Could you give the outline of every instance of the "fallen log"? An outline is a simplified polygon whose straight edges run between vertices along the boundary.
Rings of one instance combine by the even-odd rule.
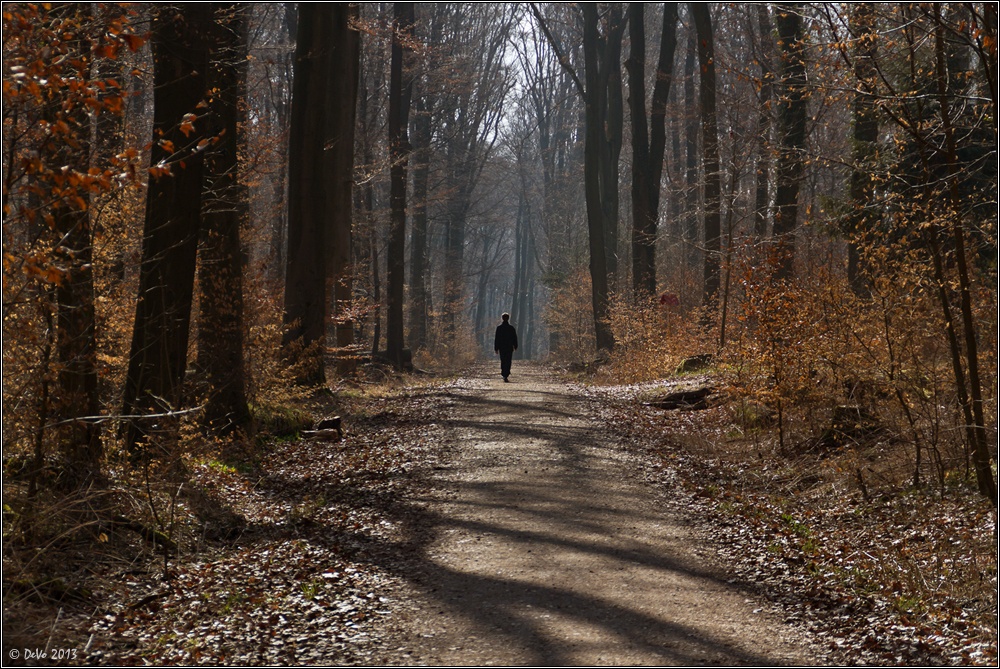
[[[403,348],[401,354],[401,358],[399,368],[404,371],[414,371],[412,350],[408,348]],[[372,356],[372,361],[384,364],[395,366],[395,363],[390,355],[388,350],[381,350]]]
[[[647,403],[647,405],[666,410],[700,410],[708,408],[708,397],[715,392],[715,387],[704,387],[696,389],[673,392]]]
[[[112,521],[115,526],[122,527],[137,533],[148,541],[150,541],[169,551],[176,551],[178,547],[176,543],[163,532],[147,526],[137,521],[121,516],[115,516]]]
[[[92,600],[92,591],[87,588],[67,585],[62,579],[46,579],[34,581],[29,579],[19,579],[5,587],[4,599],[13,594],[23,596],[38,603],[63,602],[69,601],[81,603],[85,603]]]
[[[318,422],[314,430],[307,430],[302,432],[302,435],[308,438],[330,439],[328,440],[338,441],[342,440],[343,436],[342,420],[340,416],[333,416],[335,417],[326,418]]]

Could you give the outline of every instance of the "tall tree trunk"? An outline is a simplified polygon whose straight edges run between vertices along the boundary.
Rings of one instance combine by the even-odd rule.
[[[205,425],[225,433],[243,425],[249,418],[246,396],[243,351],[243,270],[240,228],[248,214],[248,194],[238,178],[238,151],[245,123],[239,107],[246,94],[247,25],[249,6],[233,5],[217,18],[209,55],[208,85],[217,91],[209,105],[215,125],[210,130],[219,140],[206,159],[205,186],[206,195],[202,215],[202,242],[199,254],[199,315],[197,365],[205,376],[210,389],[203,419]]]
[[[665,164],[669,166],[667,174],[669,184],[668,197],[668,219],[671,224],[667,243],[672,249],[669,257],[662,256],[658,264],[664,267],[667,261],[675,268],[683,264],[684,260],[683,252],[684,248],[683,199],[682,171],[683,159],[681,140],[681,126],[683,122],[678,88],[673,86],[670,98],[670,160]]]
[[[395,3],[391,51],[388,123],[391,166],[390,171],[390,230],[387,254],[388,279],[386,319],[387,323],[386,337],[388,357],[397,368],[401,366],[404,341],[403,303],[405,276],[406,190],[408,151],[408,126],[410,101],[412,93],[412,78],[407,74],[407,81],[404,86],[403,42],[411,39],[414,20],[414,3]]]
[[[483,234],[481,238],[482,244],[480,271],[477,281],[475,304],[475,315],[474,328],[477,344],[482,352],[486,352],[488,335],[486,324],[487,297],[489,273],[487,269],[488,257],[490,243],[488,235]]]
[[[521,170],[521,187],[518,194],[518,204],[515,225],[514,248],[514,283],[512,291],[512,301],[510,310],[511,318],[515,327],[520,326],[520,313],[524,257],[523,250],[523,240],[525,235],[526,203],[527,196],[524,171]]]
[[[655,213],[651,211],[652,169],[649,147],[645,95],[645,32],[644,25],[645,3],[634,2],[629,4],[628,16],[630,39],[630,54],[625,66],[629,76],[629,102],[632,130],[632,175],[631,188],[632,210],[632,289],[635,300],[655,292]]]
[[[853,164],[849,185],[850,198],[853,211],[849,219],[846,232],[848,237],[848,279],[853,292],[860,296],[867,296],[870,292],[868,281],[862,269],[859,234],[871,229],[874,217],[870,207],[873,192],[869,163],[877,149],[879,125],[874,96],[866,92],[874,86],[877,73],[874,61],[876,51],[875,12],[873,4],[865,2],[852,5],[850,20],[852,33],[855,40],[854,53],[854,75],[860,86],[854,93],[852,105],[852,156]]]
[[[410,278],[410,311],[409,315],[410,333],[409,347],[415,352],[427,347],[427,291],[426,282],[428,262],[427,250],[428,220],[428,194],[431,129],[430,106],[426,97],[427,92],[421,91],[415,102],[414,137],[413,158],[415,162],[413,184]]]
[[[703,264],[700,248],[701,237],[698,216],[698,150],[700,126],[695,86],[695,66],[697,55],[697,33],[693,30],[689,30],[684,68],[685,150],[684,203],[684,240],[687,246],[687,266],[692,269]]]
[[[466,165],[465,160],[450,164],[450,182],[457,185],[447,205],[447,219],[445,245],[443,302],[441,306],[444,324],[444,335],[450,347],[454,345],[459,321],[464,310],[465,296],[465,278],[464,255],[466,232],[466,220],[471,194],[466,190],[469,186],[463,176],[464,169],[458,165]]]
[[[619,54],[622,25],[610,25],[603,41],[599,35],[597,6],[588,3],[582,6],[584,21],[584,49],[586,88],[585,94],[586,116],[586,138],[584,151],[585,181],[593,307],[597,349],[610,351],[614,345],[614,337],[608,322],[609,276],[610,264],[607,256],[613,251],[607,247],[611,236],[608,230],[611,225],[617,226],[617,222],[606,219],[615,207],[604,199],[611,192],[607,182],[612,178],[610,161],[613,151],[607,146],[608,140],[606,125],[610,118],[606,108],[609,103],[609,80],[611,73],[610,59],[616,51],[613,44],[618,43]],[[615,191],[617,191],[617,162],[614,166]]]
[[[537,20],[557,55],[561,66],[574,83],[584,102],[584,188],[587,216],[593,315],[597,350],[609,351],[614,348],[614,336],[607,319],[611,273],[616,264],[616,258],[610,258],[617,243],[618,183],[618,154],[620,150],[622,113],[621,104],[620,55],[625,23],[617,6],[610,11],[605,36],[600,33],[598,8],[595,3],[584,3],[581,7],[583,19],[583,52],[586,83],[581,82],[570,62],[561,52],[558,44],[537,8],[532,7]],[[618,82],[611,82],[613,73]]]
[[[269,281],[274,285],[283,285],[287,263],[287,228],[288,206],[287,202],[288,174],[288,153],[275,157],[277,175],[268,180],[271,194],[268,228],[270,256],[266,264]],[[270,62],[264,75],[271,79],[282,79],[290,83],[293,79],[294,50],[286,48],[294,44],[297,28],[297,3],[283,3],[283,11],[276,12],[277,20],[276,42],[281,45],[274,57],[273,70]],[[271,109],[266,123],[278,133],[289,127],[291,96],[284,85],[271,91],[269,98]],[[264,7],[264,3],[258,3],[257,7]]]
[[[123,415],[158,413],[177,409],[181,402],[181,388],[185,372],[201,207],[203,162],[201,152],[185,153],[179,147],[194,146],[204,137],[205,119],[194,119],[193,130],[185,123],[195,116],[206,93],[207,51],[206,40],[212,29],[214,7],[210,4],[191,3],[179,7],[160,5],[153,20],[152,41],[154,64],[154,137],[151,155],[151,175],[147,193],[137,305],[123,403]],[[129,419],[125,432],[126,447],[132,448],[155,425],[151,420]],[[163,172],[163,165],[171,165],[170,175]]]
[[[726,235],[724,269],[724,275],[721,288],[721,304],[718,322],[719,326],[719,333],[718,346],[719,350],[724,349],[726,342],[726,335],[727,319],[731,295],[731,284],[733,265],[735,214],[736,202],[739,184],[742,175],[740,166],[741,162],[738,156],[738,146],[732,142],[729,172],[729,181],[727,189],[726,200],[727,205],[725,219]]]
[[[381,316],[382,308],[380,264],[378,238],[377,232],[373,228],[371,232],[370,240],[370,254],[372,269],[373,290],[372,297],[374,305],[373,312],[373,325],[372,356],[374,357],[379,354],[382,331],[382,320]]]
[[[535,293],[535,280],[533,276],[530,276],[528,282],[527,298],[525,308],[524,322],[522,328],[522,333],[523,343],[519,346],[519,350],[523,348],[522,359],[533,359],[533,347],[536,325],[534,305]]]
[[[521,331],[520,345],[515,354],[516,359],[530,359],[530,349],[524,345],[525,335],[530,328],[528,310],[532,281],[533,267],[535,261],[531,227],[531,211],[529,199],[529,186],[526,173],[522,169],[521,176],[521,183],[515,239],[515,282],[511,312],[511,322]]]
[[[953,289],[954,280],[946,275],[945,252],[942,248],[943,236],[937,208],[940,204],[941,194],[939,187],[940,176],[930,154],[933,146],[929,143],[920,143],[917,148],[923,174],[923,201],[927,203],[925,214],[928,224],[925,229],[925,234],[930,250],[935,282],[947,340],[955,383],[956,398],[963,414],[967,444],[970,451],[975,451],[977,439],[971,399],[966,381],[966,373],[963,361],[963,352],[959,337],[957,322],[953,315],[950,293]],[[917,68],[916,41],[907,35],[908,57],[907,62],[910,68],[910,87],[913,91],[917,86]],[[952,213],[946,210],[946,218]]]
[[[709,5],[700,3],[691,3],[690,8],[695,25],[698,42],[698,56],[700,69],[699,98],[701,108],[704,181],[703,195],[704,205],[704,277],[702,301],[703,306],[715,309],[719,291],[721,258],[720,231],[721,185],[716,108],[716,77],[714,55],[713,33]]]
[[[582,6],[584,17],[584,48],[587,88],[585,103],[586,111],[586,136],[584,152],[585,178],[585,196],[587,212],[590,259],[590,272],[592,283],[592,303],[597,350],[611,350],[615,341],[607,320],[608,310],[608,280],[604,213],[600,177],[600,166],[601,118],[600,107],[604,96],[599,93],[600,81],[598,70],[598,20],[596,7],[588,3]]]
[[[629,18],[631,45],[630,57],[626,64],[629,74],[629,100],[632,124],[633,163],[632,168],[632,232],[633,292],[637,298],[644,294],[651,295],[656,292],[656,265],[655,256],[660,192],[666,141],[666,102],[669,95],[676,38],[677,3],[664,3],[660,51],[651,109],[651,131],[647,133],[645,101],[645,52],[644,3],[630,3]]]
[[[754,236],[759,241],[765,239],[767,232],[771,154],[771,113],[773,86],[773,68],[772,64],[773,48],[773,30],[766,2],[755,5],[760,38],[760,52],[757,56],[760,63],[760,77],[757,150],[755,181],[754,226]]]
[[[522,333],[522,340],[519,347],[520,358],[526,360],[532,358],[532,333],[534,329],[534,323],[532,317],[532,308],[535,279],[536,252],[534,240],[534,232],[529,218],[525,231],[525,248],[524,253],[525,259],[522,283],[522,290],[519,325]]]
[[[624,106],[622,89],[623,83],[621,68],[622,39],[625,26],[625,20],[619,3],[612,3],[609,14],[607,34],[603,38],[602,67],[606,93],[606,105],[602,124],[605,140],[601,145],[600,166],[606,240],[605,246],[609,288],[610,292],[616,292],[618,287],[619,235],[620,209],[619,168],[623,137]]]
[[[299,382],[318,385],[325,381],[324,356],[326,309],[326,228],[328,224],[326,208],[326,190],[330,182],[325,170],[324,151],[327,91],[329,85],[331,46],[328,39],[333,30],[333,4],[303,3],[299,8],[289,141],[289,190],[288,251],[285,288],[285,344],[300,360]]]
[[[497,301],[496,297],[497,293],[496,282],[492,281],[493,269],[497,267],[498,261],[503,252],[503,230],[495,240],[488,231],[484,231],[481,237],[482,243],[482,252],[477,287],[475,326],[478,342],[482,351],[489,355],[492,354],[492,338],[493,332],[489,323],[489,313],[496,313]]]
[[[803,56],[803,33],[800,3],[781,3],[775,5],[780,61],[778,66],[779,96],[777,124],[778,132],[778,147],[774,220],[772,228],[777,260],[776,279],[787,280],[792,278],[794,266],[795,236],[798,216],[798,195],[803,172],[803,154],[805,147],[807,101],[805,94],[806,77]]]
[[[92,232],[89,208],[84,199],[78,204],[68,197],[54,208],[55,228],[60,238],[57,253],[62,256],[60,264],[67,268],[66,276],[56,287],[55,351],[58,364],[58,392],[52,401],[53,417],[65,422],[60,430],[59,442],[67,461],[67,470],[81,486],[92,480],[99,474],[102,449],[99,430],[92,420],[73,420],[99,414],[97,386],[94,293],[92,265]],[[63,100],[57,100],[47,111],[50,123],[65,122],[71,126],[75,143],[50,138],[43,148],[47,161],[57,169],[63,166],[76,175],[87,175],[89,166],[91,143],[91,122],[85,106],[78,103],[59,104]],[[90,44],[83,34],[72,42],[64,61],[71,70],[65,74],[67,79],[89,73]],[[48,16],[58,21],[67,20],[70,26],[86,26],[91,18],[90,4],[66,4],[53,6]],[[97,118],[113,117],[106,109]],[[98,143],[106,139],[98,135]],[[60,96],[66,90],[59,87]]]
[[[430,311],[428,281],[431,275],[428,248],[428,202],[432,132],[432,118],[436,102],[428,77],[424,76],[418,80],[418,85],[413,123],[413,148],[412,157],[415,163],[413,182],[410,278],[410,312],[409,316],[410,338],[410,348],[414,351],[428,348],[428,315]],[[436,44],[441,42],[442,20],[432,11],[425,20],[431,24],[427,43]]]
[[[364,222],[362,229],[365,233],[358,242],[356,252],[360,266],[370,268],[372,284],[370,310],[372,325],[372,343],[370,349],[373,358],[380,351],[381,321],[380,314],[381,304],[378,244],[378,234],[375,217],[375,196],[373,179],[367,178],[357,197],[357,210],[362,213]],[[373,148],[374,126],[378,125],[369,111],[369,102],[370,94],[366,79],[366,68],[360,68],[360,90],[358,108],[362,138],[362,160],[367,169],[371,169],[374,164]]]
[[[650,198],[653,216],[651,233],[655,236],[658,217],[666,148],[666,123],[667,105],[673,81],[672,75],[677,43],[676,34],[678,14],[678,2],[664,3],[660,49],[650,111],[650,157],[652,172]],[[655,240],[653,240],[651,266],[655,273]],[[651,285],[654,292],[656,286],[655,275]]]
[[[991,460],[986,434],[982,389],[980,375],[976,321],[972,305],[972,289],[965,247],[964,223],[958,212],[961,202],[959,186],[957,143],[951,115],[948,85],[948,74],[944,44],[944,30],[940,7],[936,4],[933,8],[935,23],[935,43],[937,88],[940,115],[945,136],[945,150],[947,162],[951,229],[959,278],[960,300],[970,392],[969,397],[973,422],[971,427],[974,464],[980,493],[990,499],[996,508],[998,500],[997,489],[992,475]]]
[[[328,296],[332,296],[336,345],[340,353],[337,362],[338,374],[351,375],[356,369],[356,357],[353,353],[355,321],[351,315],[354,295],[353,248],[353,184],[355,137],[360,66],[360,35],[355,25],[358,18],[358,5],[350,3],[334,3],[333,8],[333,32],[330,39],[334,53],[330,76],[328,115],[328,140],[325,144],[324,161],[331,177],[327,187],[327,206],[330,219],[330,232],[326,239],[326,254],[330,263]]]

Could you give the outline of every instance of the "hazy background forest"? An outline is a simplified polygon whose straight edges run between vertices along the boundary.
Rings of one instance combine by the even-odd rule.
[[[759,432],[780,453],[808,440],[833,446],[890,433],[895,481],[942,496],[967,487],[996,504],[997,384],[997,17],[994,3],[517,3],[202,3],[198,4],[8,3],[3,6],[3,420],[5,565],[10,542],[34,545],[71,517],[79,532],[101,527],[94,489],[146,489],[204,453],[252,450],[264,433],[312,426],[301,405],[317,391],[407,371],[451,372],[492,353],[492,333],[502,312],[509,311],[522,343],[515,357],[556,363],[611,384],[666,378],[684,359],[699,355],[720,374],[742,430]],[[145,518],[139,528],[165,544],[162,519]],[[147,513],[117,501],[119,524]],[[861,468],[847,472],[868,494]]]

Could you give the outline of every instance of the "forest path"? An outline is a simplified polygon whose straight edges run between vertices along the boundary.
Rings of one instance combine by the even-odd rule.
[[[453,450],[448,465],[435,471],[431,490],[420,502],[432,524],[428,543],[406,578],[408,584],[380,642],[384,664],[460,665],[810,665],[820,661],[798,629],[782,624],[773,613],[728,579],[671,504],[667,492],[642,481],[635,458],[615,444],[614,428],[588,418],[587,399],[571,386],[557,381],[546,367],[515,361],[510,383],[502,383],[497,365],[482,365],[448,391],[453,403],[442,426]]]

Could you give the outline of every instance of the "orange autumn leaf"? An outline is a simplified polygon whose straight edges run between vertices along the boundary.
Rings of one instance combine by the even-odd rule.
[[[142,37],[132,34],[124,34],[123,37],[127,44],[129,49],[133,52],[138,51],[143,45],[145,41]]]
[[[58,286],[62,285],[66,275],[64,271],[54,267],[49,267],[45,273],[45,280],[49,283]]]

